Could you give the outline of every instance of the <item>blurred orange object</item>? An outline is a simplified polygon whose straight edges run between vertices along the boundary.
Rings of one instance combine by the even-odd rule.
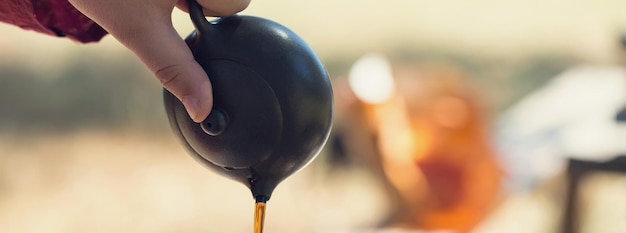
[[[484,110],[465,80],[462,72],[445,67],[423,68],[409,67],[396,67],[394,74],[398,89],[387,101],[375,104],[365,104],[366,119],[373,124],[381,166],[387,181],[392,184],[398,200],[394,200],[398,209],[387,222],[386,227],[398,227],[427,230],[450,230],[454,232],[468,232],[483,220],[497,202],[500,192],[502,172],[498,164],[496,155],[491,147],[484,116]]]

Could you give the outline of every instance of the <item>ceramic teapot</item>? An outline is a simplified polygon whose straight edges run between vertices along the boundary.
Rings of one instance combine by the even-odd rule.
[[[251,191],[256,201],[267,201],[278,184],[287,177],[305,166],[315,158],[327,141],[332,124],[333,101],[331,84],[323,64],[306,42],[288,28],[270,20],[253,16],[234,15],[209,21],[204,17],[201,8],[195,0],[190,0],[189,13],[196,30],[185,39],[196,60],[204,69],[212,83],[214,102],[212,113],[201,123],[196,123],[188,116],[182,103],[165,89],[164,102],[169,122],[175,134],[193,157],[213,171],[245,184]]]

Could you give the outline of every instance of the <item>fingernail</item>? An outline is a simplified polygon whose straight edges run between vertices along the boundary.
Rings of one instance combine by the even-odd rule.
[[[181,98],[181,100],[186,110],[193,121],[198,123],[202,121],[202,119],[197,119],[197,114],[199,107],[199,100],[194,97],[190,96],[186,96]]]

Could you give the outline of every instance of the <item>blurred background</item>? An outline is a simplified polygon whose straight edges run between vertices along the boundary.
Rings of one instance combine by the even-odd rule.
[[[278,186],[267,208],[266,232],[354,233],[364,232],[626,232],[626,176],[623,156],[626,152],[626,112],[621,112],[626,106],[626,49],[621,39],[626,33],[626,0],[579,1],[563,0],[537,1],[376,1],[366,0],[328,1],[254,1],[244,13],[266,17],[286,25],[307,41],[323,60],[333,81],[336,108],[335,125],[327,146],[313,163]],[[212,173],[188,156],[171,132],[163,109],[160,85],[136,58],[109,35],[99,43],[84,44],[23,30],[9,24],[0,24],[0,232],[16,233],[133,232],[252,232],[253,200],[245,186]],[[183,38],[194,29],[186,14],[175,9],[174,24]]]

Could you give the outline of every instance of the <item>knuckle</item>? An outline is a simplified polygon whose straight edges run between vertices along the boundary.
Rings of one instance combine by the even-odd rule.
[[[160,68],[156,71],[155,75],[159,80],[163,86],[167,87],[173,83],[177,82],[183,74],[183,69],[179,66],[181,65],[171,65]]]

